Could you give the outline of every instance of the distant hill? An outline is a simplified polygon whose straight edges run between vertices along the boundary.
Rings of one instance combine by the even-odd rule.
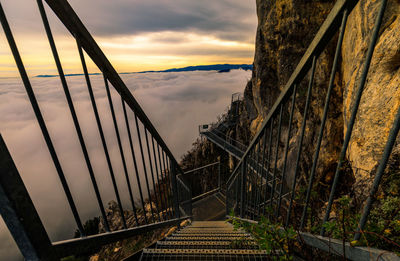
[[[215,65],[205,65],[191,66],[180,68],[174,68],[165,70],[157,71],[146,71],[140,72],[138,73],[158,72],[178,72],[197,71],[214,71],[212,70],[219,71],[224,71],[236,69],[248,70],[252,70],[253,66],[254,65],[248,64],[217,64]]]
[[[120,73],[121,74],[125,74],[146,73],[152,73],[156,72],[160,73],[167,72],[179,72],[200,71],[209,71],[228,72],[231,70],[239,69],[246,70],[252,70],[253,66],[254,65],[248,64],[216,64],[214,65],[203,65],[191,66],[179,68],[173,68],[165,70],[153,71],[130,72]],[[40,78],[51,77],[56,77],[59,75],[38,75],[35,77],[42,77]],[[65,76],[80,76],[84,74],[82,74],[65,74]],[[93,73],[89,75],[98,75],[101,73]]]

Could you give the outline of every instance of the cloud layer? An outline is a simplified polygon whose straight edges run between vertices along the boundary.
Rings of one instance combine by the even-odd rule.
[[[196,72],[152,73],[123,75],[121,76],[178,160],[190,148],[192,143],[198,135],[197,125],[213,121],[229,105],[231,93],[242,91],[250,75],[250,71],[234,70],[228,73],[218,73],[214,71]],[[75,227],[59,181],[21,82],[19,78],[2,78],[0,82],[0,129],[43,222],[52,240],[60,240],[70,238]],[[99,214],[93,191],[87,171],[58,77],[52,78],[31,78],[33,85],[56,149],[74,196],[80,200],[76,202],[82,221]],[[104,204],[115,198],[108,172],[83,76],[76,76],[67,78],[88,149]],[[128,195],[114,130],[101,76],[91,76],[92,81],[115,172],[117,176],[117,183],[121,192],[124,207],[129,207]],[[16,260],[18,251],[5,226],[0,222],[1,259]],[[123,128],[122,110],[118,96],[113,91],[113,97],[127,160],[129,174],[133,177],[133,164],[130,156],[126,132]],[[138,197],[136,180],[132,179],[135,199]],[[130,114],[132,128],[134,123]],[[135,148],[139,151],[136,143]]]

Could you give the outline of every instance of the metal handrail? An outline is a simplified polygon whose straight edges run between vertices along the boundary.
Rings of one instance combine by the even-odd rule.
[[[120,213],[125,213],[110,156],[102,124],[98,110],[85,59],[84,51],[103,74],[104,84],[118,147],[123,167],[123,174],[125,178],[131,207],[135,222],[134,227],[129,227],[125,215],[121,215],[123,229],[118,231],[111,231],[95,176],[93,164],[90,160],[85,141],[70,93],[46,11],[42,0],[36,0],[42,21],[53,56],[78,138],[104,224],[107,233],[87,237],[78,211],[63,169],[55,149],[23,63],[3,8],[0,2],[0,20],[19,72],[55,167],[80,234],[81,238],[58,242],[51,242],[39,217],[33,205],[5,144],[0,135],[1,169],[9,170],[10,175],[8,180],[0,179],[0,189],[1,199],[5,201],[0,208],[2,216],[16,241],[23,255],[30,260],[53,260],[71,254],[79,254],[88,250],[87,246],[108,244],[121,239],[165,226],[177,224],[191,215],[191,203],[182,203],[192,198],[191,187],[177,176],[184,173],[175,158],[160,135],[118,74],[70,5],[66,0],[45,0],[49,7],[75,39],[91,103],[114,191]],[[127,153],[131,155],[139,193],[141,206],[134,201],[132,185],[126,157]],[[121,126],[118,122],[112,97],[111,91],[118,93],[122,107],[125,126]],[[125,151],[120,133],[123,127],[126,127],[130,151]],[[143,208],[143,224],[138,217],[138,208]],[[134,128],[136,135],[131,131],[130,120],[134,120]],[[139,155],[134,149],[134,142],[139,143]],[[138,168],[137,156],[140,157],[142,169]],[[14,190],[20,191],[24,196],[15,196]],[[144,175],[145,185],[143,189],[140,180]],[[150,203],[146,211],[146,201]],[[12,191],[10,182],[14,184]],[[21,205],[25,209],[17,209]]]
[[[180,174],[176,176],[180,178],[183,177],[190,177],[191,180],[194,174],[205,171],[207,169],[211,170],[211,174],[216,174],[217,176],[218,183],[216,189],[215,187],[211,189],[211,191],[218,190],[216,191],[221,191],[223,182],[222,177],[222,165],[220,161],[212,163],[197,168],[186,171],[182,175]],[[192,201],[200,195],[193,195]],[[210,193],[207,191],[202,194]]]
[[[216,165],[220,164],[220,162],[218,161],[216,162],[205,165],[201,167],[190,170],[184,172],[184,175],[187,175],[200,170]]]
[[[283,220],[285,227],[291,226],[302,231],[307,221],[307,214],[321,145],[337,68],[348,17],[359,0],[338,0],[287,82],[285,87],[268,113],[260,128],[229,178],[227,184],[227,209],[232,208],[239,217],[257,221],[261,215],[267,215],[271,221]],[[336,49],[326,95],[318,136],[310,174],[307,182],[305,204],[295,204],[302,207],[301,221],[298,227],[296,218],[291,215],[294,210],[294,204],[300,200],[295,199],[299,168],[300,158],[302,154],[303,138],[306,132],[307,114],[313,98],[311,94],[314,83],[317,59],[337,32],[338,34]],[[354,102],[351,109],[350,121],[347,125],[345,136],[332,185],[330,189],[330,195],[321,228],[320,240],[324,239],[325,229],[324,224],[328,221],[340,174],[341,166],[344,160],[354,125],[372,57],[378,37],[387,2],[387,0],[382,0],[379,8],[364,64]],[[310,72],[306,93],[306,98],[300,130],[300,135],[295,149],[296,161],[293,167],[292,183],[289,191],[284,191],[283,186],[286,181],[287,171],[286,167],[291,133],[294,109],[298,92],[304,77]],[[383,174],[400,128],[400,108],[394,121],[376,173],[374,183],[360,219],[354,239],[358,241],[365,225]],[[263,185],[263,178],[269,179],[264,170],[275,172],[279,171],[277,163],[278,155],[283,155],[283,161],[281,169],[280,188],[276,189],[275,179],[277,175],[273,175],[273,184],[272,188]],[[285,139],[285,146],[283,150],[279,148],[280,137],[282,124],[282,111],[284,107],[289,107],[289,130]],[[281,203],[283,197],[291,195],[287,211],[283,211]],[[309,245],[326,251],[326,248],[310,239],[304,242]],[[260,213],[261,208],[268,203],[273,213],[268,213],[264,210]],[[261,166],[258,170],[251,166],[254,160]],[[352,255],[351,260],[357,260],[357,256]],[[254,176],[253,171],[261,174]]]

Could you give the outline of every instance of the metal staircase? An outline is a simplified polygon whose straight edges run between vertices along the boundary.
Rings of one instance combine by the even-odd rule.
[[[81,237],[57,242],[51,240],[4,141],[0,134],[0,213],[24,257],[28,260],[56,260],[73,255],[89,255],[102,246],[162,228],[180,225],[183,220],[196,220],[196,208],[206,216],[198,219],[213,219],[222,218],[217,208],[225,208],[226,212],[233,210],[241,219],[256,223],[268,207],[274,211],[269,216],[269,220],[282,223],[282,229],[289,226],[297,229],[299,242],[316,250],[354,260],[400,260],[396,255],[385,250],[353,246],[343,240],[328,238],[323,225],[329,221],[339,179],[356,118],[359,105],[386,6],[387,0],[381,0],[358,89],[338,161],[323,219],[309,213],[312,206],[310,196],[314,188],[316,170],[336,71],[348,15],[359,1],[355,0],[338,0],[263,122],[260,129],[248,147],[227,137],[224,131],[209,125],[201,125],[200,132],[234,157],[240,160],[226,184],[225,196],[219,178],[218,187],[196,203],[199,196],[193,197],[192,189],[176,159],[147,116],[70,5],[66,0],[45,0],[50,12],[54,13],[75,39],[99,135],[107,163],[107,170],[113,183],[112,190],[116,197],[120,213],[131,210],[137,222],[130,227],[122,214],[122,228],[114,230],[110,228],[95,173],[69,90],[58,54],[43,0],[37,0],[39,10],[51,48],[85,162],[100,213],[104,221],[105,232],[87,237],[81,218],[81,211],[75,206],[81,196],[73,194],[63,167],[75,162],[61,162],[55,149],[19,51],[5,13],[0,2],[0,21],[40,128],[78,230]],[[184,227],[141,252],[140,260],[263,260],[273,258],[264,251],[260,250],[251,236],[242,231],[235,231],[231,225],[222,221],[195,221],[190,225]],[[311,92],[318,58],[335,34],[339,33],[336,52],[329,83],[312,164],[311,172],[306,174],[306,199],[302,200],[296,197],[296,182],[299,178],[299,166],[302,154],[303,138],[306,131],[308,105],[313,102]],[[90,79],[84,53],[102,73],[104,80],[101,90],[106,92],[113,125],[118,142],[119,154],[123,167],[123,173],[117,173],[111,162],[106,138]],[[357,229],[354,233],[354,240],[359,240],[366,224],[400,127],[400,109],[392,125],[376,174]],[[301,93],[307,93],[299,140],[294,145],[296,160],[291,169],[293,174],[291,188],[286,187],[287,162],[296,97]],[[122,205],[120,198],[121,191],[116,181],[116,174],[125,178],[128,192],[129,205]],[[307,232],[307,223],[320,222],[320,236]],[[281,140],[282,122],[288,124],[283,147]],[[114,112],[118,105],[124,116],[118,120]],[[120,103],[113,103],[111,92],[120,97]],[[128,140],[121,139],[120,130],[126,129]],[[233,109],[238,113],[237,100],[232,99]],[[134,169],[128,170],[127,159],[132,160]],[[307,84],[301,84],[309,71],[310,79]],[[140,199],[135,199],[132,193],[139,190]],[[132,186],[134,180],[138,188]],[[123,142],[128,149],[124,151]]]
[[[151,248],[147,248],[143,250],[140,261],[150,260],[265,260],[269,257],[264,250],[258,250],[258,246],[250,235],[240,230],[234,230],[232,225],[223,221],[194,221],[192,224],[178,230],[174,233],[163,240],[158,242]]]
[[[242,157],[244,153],[243,147],[244,145],[240,147],[236,146],[238,145],[234,140],[226,139],[228,138],[222,136],[221,133],[219,136],[217,129],[206,130],[201,130],[200,133],[202,135],[222,149],[224,150],[232,156],[240,160]]]

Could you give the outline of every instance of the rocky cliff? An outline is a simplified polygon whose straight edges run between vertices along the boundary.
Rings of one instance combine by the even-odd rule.
[[[349,147],[347,157],[351,165],[357,183],[362,183],[366,180],[370,180],[371,175],[376,167],[381,155],[396,113],[400,105],[400,75],[399,71],[400,65],[400,21],[399,17],[400,11],[400,1],[389,1],[386,10],[380,33],[364,90]],[[341,74],[343,90],[342,116],[346,126],[348,121],[361,74],[363,62],[372,30],[381,1],[360,1],[349,17],[342,50]],[[398,145],[394,154],[398,154]]]
[[[330,11],[335,1],[274,0],[270,1],[256,0],[258,21],[252,79],[248,83],[244,91],[244,98],[240,111],[240,119],[236,126],[226,133],[247,145],[260,128],[263,121],[321,25]],[[349,194],[358,206],[363,202],[373,177],[396,113],[400,105],[400,44],[400,1],[389,0],[362,98],[352,136],[342,171],[338,194]],[[338,66],[334,79],[334,87],[330,102],[328,116],[318,163],[314,190],[318,192],[320,200],[326,202],[334,173],[349,119],[374,23],[381,1],[371,1],[361,0],[349,16]],[[336,35],[317,61],[312,96],[303,144],[303,152],[300,164],[300,185],[306,185],[316,143],[337,40]],[[309,76],[306,76],[298,88],[292,133],[290,141],[288,161],[288,185],[292,184],[298,142],[304,111],[306,90]],[[395,166],[400,150],[398,143],[393,153],[387,177],[398,176],[400,166]],[[382,194],[399,196],[399,185],[390,185],[384,182]],[[287,122],[283,122],[280,145],[282,152],[287,134]],[[281,156],[278,160],[278,167],[282,166],[283,160]],[[289,105],[283,113],[288,115]],[[198,154],[195,150],[189,153]]]

